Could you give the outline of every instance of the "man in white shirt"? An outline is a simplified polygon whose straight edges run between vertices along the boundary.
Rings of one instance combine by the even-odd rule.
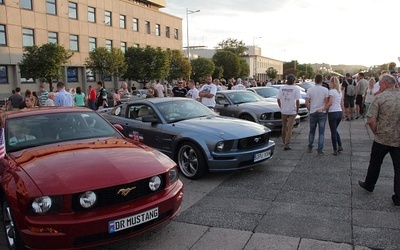
[[[200,99],[199,94],[199,90],[196,89],[194,80],[188,80],[188,85],[189,89],[186,95],[186,97],[193,98],[191,99],[197,100],[199,101]]]
[[[292,74],[287,75],[287,81],[285,85],[280,88],[277,97],[277,101],[282,113],[282,138],[284,146],[284,150],[288,150],[291,149],[290,144],[292,134],[292,130],[294,122],[298,112],[299,106],[299,100],[301,97],[300,89],[296,86],[294,84],[296,80],[295,76]]]
[[[326,111],[324,109],[325,105],[329,100],[329,90],[322,86],[323,79],[322,75],[316,75],[315,80],[315,86],[308,89],[306,96],[306,106],[310,113],[310,119],[309,123],[310,125],[310,129],[308,141],[308,152],[311,153],[312,151],[316,128],[318,124],[319,129],[318,150],[318,155],[324,155],[323,149],[324,143],[324,137],[325,125],[327,117]]]
[[[245,92],[246,88],[242,83],[242,79],[240,78],[239,77],[236,81],[236,86],[235,84],[232,88],[232,90],[244,90]]]
[[[214,108],[216,103],[215,102],[215,97],[217,90],[216,86],[212,82],[212,77],[211,75],[207,75],[205,80],[206,84],[203,85],[200,90],[199,95],[201,99],[201,102],[206,106],[210,108]]]
[[[156,91],[157,89],[158,97],[164,97],[164,92],[163,94],[164,88],[160,83],[160,81],[157,81],[157,84],[155,86]]]

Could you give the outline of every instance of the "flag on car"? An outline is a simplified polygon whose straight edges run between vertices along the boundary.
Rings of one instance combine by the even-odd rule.
[[[5,141],[4,134],[4,130],[2,127],[0,135],[0,159],[3,159],[5,156]]]

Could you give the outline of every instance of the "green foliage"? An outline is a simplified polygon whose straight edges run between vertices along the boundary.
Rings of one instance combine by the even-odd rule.
[[[239,72],[238,77],[243,78],[245,78],[249,76],[250,72],[250,67],[249,65],[244,58],[239,58],[240,68],[240,74]]]
[[[269,67],[266,71],[266,73],[270,80],[271,79],[275,79],[278,73],[278,72],[275,68],[271,67]]]
[[[233,77],[236,78],[241,72],[241,66],[240,61],[238,56],[233,53],[229,51],[217,51],[214,55],[212,60],[217,67],[221,67],[223,70],[223,76],[225,79],[229,79]]]
[[[54,43],[49,43],[39,46],[30,46],[24,47],[24,53],[22,59],[18,65],[20,69],[20,72],[23,77],[39,79],[40,78],[45,78],[50,85],[50,89],[52,89],[52,79],[61,77],[61,70],[64,64],[66,64],[73,54],[62,46],[58,45]]]
[[[169,78],[170,80],[174,79],[178,79],[182,78],[187,79],[189,76],[191,72],[192,68],[191,63],[184,57],[183,53],[179,50],[168,50],[167,52],[171,53],[170,54],[170,63]]]
[[[128,69],[124,77],[131,80],[135,80],[142,83],[146,83],[150,81],[150,80],[166,78],[169,73],[170,61],[170,57],[169,52],[164,51],[159,48],[156,49],[149,46],[143,48],[130,47],[126,50],[125,55],[125,59]]]
[[[212,75],[213,79],[221,79],[223,77],[224,69],[220,66],[216,66],[215,69],[214,73]]]
[[[215,70],[215,66],[214,62],[210,59],[204,58],[196,58],[198,59],[191,60],[192,72],[191,77],[195,82],[204,80],[204,77],[209,74],[213,74]]]
[[[125,62],[125,57],[123,53],[120,49],[116,48],[112,48],[109,50],[104,47],[98,47],[89,53],[89,58],[87,58],[85,63],[86,67],[100,74],[102,79],[107,76],[119,76],[124,75],[127,69],[127,66]]]
[[[243,41],[239,41],[236,39],[229,38],[226,40],[224,40],[218,44],[216,48],[217,52],[220,51],[228,51],[238,56],[244,55],[245,53],[248,49]]]

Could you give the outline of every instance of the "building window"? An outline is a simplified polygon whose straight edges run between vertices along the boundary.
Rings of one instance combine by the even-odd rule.
[[[86,69],[86,76],[87,82],[95,82],[96,80],[94,72],[90,69]]]
[[[77,3],[72,2],[68,2],[69,14],[69,18],[76,19],[77,19]]]
[[[79,51],[79,46],[78,35],[70,35],[70,50],[73,51]]]
[[[178,29],[174,29],[174,38],[178,40],[179,38],[179,34]]]
[[[148,22],[147,20],[145,23],[146,31],[146,33],[149,34],[151,33],[150,24],[149,20]]]
[[[110,26],[112,26],[112,15],[110,11],[105,11],[105,25]]]
[[[125,29],[126,27],[126,16],[124,15],[120,15],[120,28],[121,28]]]
[[[58,44],[58,33],[54,32],[48,32],[48,43],[53,43]]]
[[[126,48],[127,44],[126,42],[121,42],[120,48],[121,46],[121,50],[124,54],[126,52]]]
[[[170,27],[167,26],[166,29],[166,34],[165,34],[167,38],[170,38]]]
[[[78,82],[78,68],[76,67],[68,67],[67,70],[67,82]]]
[[[106,40],[105,45],[105,46],[107,49],[107,50],[111,51],[112,45],[112,40]]]
[[[7,68],[8,67],[0,65],[0,83],[8,83],[8,79]]]
[[[0,23],[0,45],[7,45],[6,32],[6,30],[5,25],[1,25]]]
[[[24,9],[32,10],[33,9],[32,6],[32,0],[20,0],[20,7]]]
[[[134,49],[135,48],[139,48],[140,47],[139,44],[135,43],[136,44],[133,44]]]
[[[97,39],[93,37],[89,37],[89,52],[93,51],[97,46],[97,41],[96,41]]]
[[[160,24],[156,24],[156,36],[161,36],[161,31]]]
[[[88,22],[96,23],[94,22],[96,22],[96,18],[95,13],[96,13],[96,9],[92,7],[88,7]]]
[[[49,14],[56,15],[57,11],[56,13],[56,0],[46,0],[46,8],[47,14]]]
[[[34,30],[32,29],[28,29],[24,28],[22,29],[23,39],[23,46],[33,46],[34,44]]]
[[[133,18],[133,30],[135,31],[139,31],[139,20],[137,18]]]

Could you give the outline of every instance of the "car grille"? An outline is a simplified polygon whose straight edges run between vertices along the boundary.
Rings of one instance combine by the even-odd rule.
[[[98,208],[106,206],[128,202],[136,199],[141,198],[154,193],[149,187],[149,182],[150,178],[145,179],[130,183],[96,190],[91,190],[96,193],[97,199],[96,204],[92,207],[90,209]],[[80,193],[73,195],[72,207],[73,211],[77,212],[82,211],[87,211],[88,209],[81,207],[79,199]],[[134,189],[124,196],[122,194],[118,194],[122,189],[133,188],[134,186]],[[161,175],[162,181],[161,186],[159,190],[164,190],[166,181],[165,175]]]
[[[276,119],[282,119],[282,115],[281,112],[276,112],[273,114],[273,118]]]
[[[301,104],[300,103],[299,108],[306,108],[306,104]]]
[[[240,150],[254,148],[269,142],[270,135],[268,134],[270,133],[264,133],[264,134],[256,136],[249,137],[240,139],[238,142],[238,149],[242,149]]]

